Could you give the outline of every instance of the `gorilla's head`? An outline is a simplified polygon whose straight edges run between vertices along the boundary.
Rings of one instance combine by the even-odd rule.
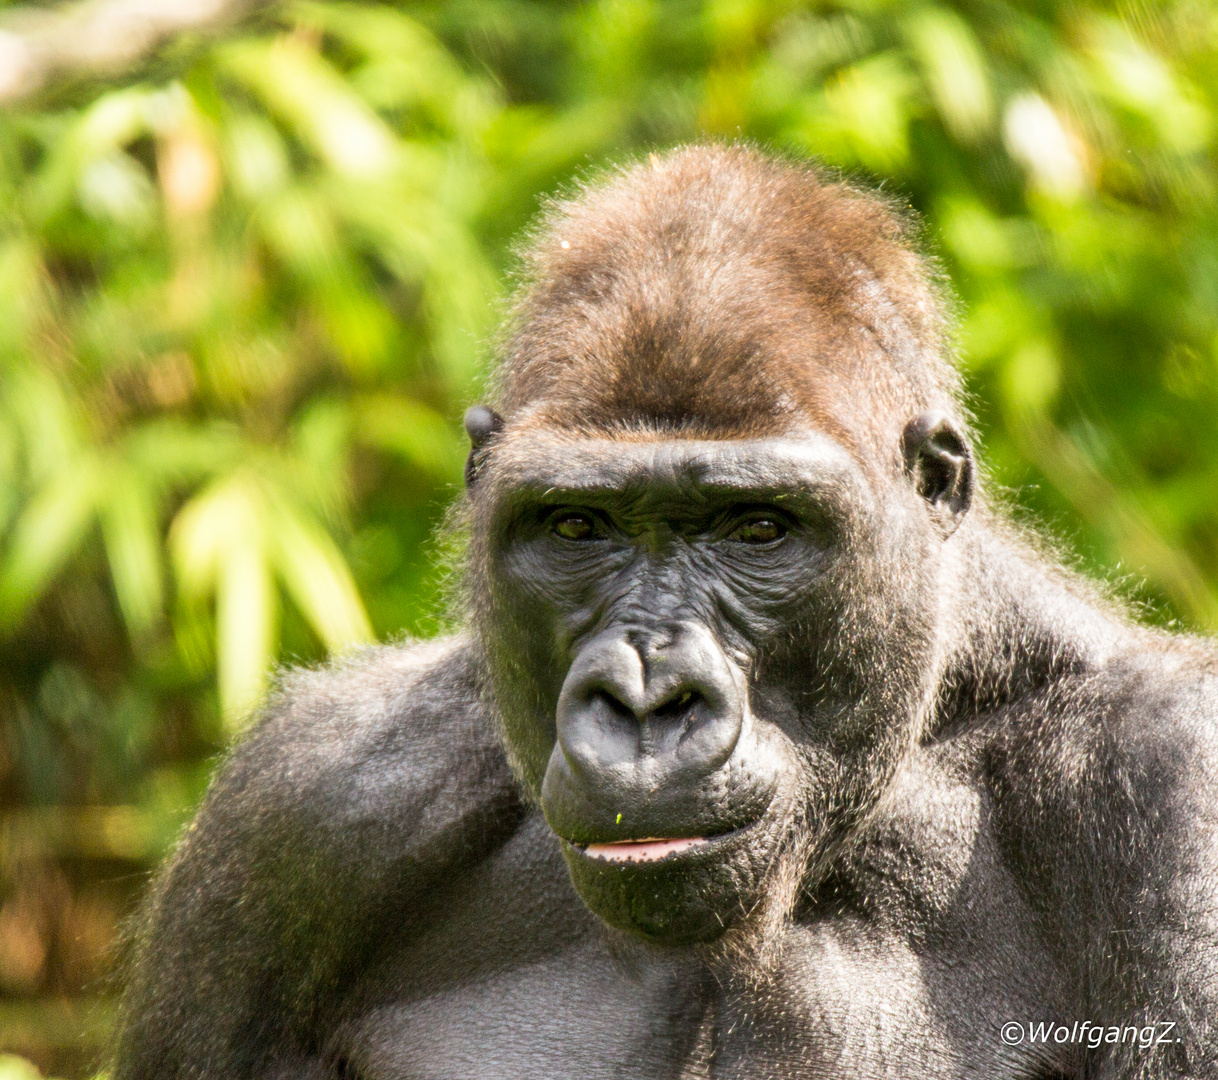
[[[535,241],[501,372],[495,409],[477,407],[466,418],[474,446],[467,474],[473,526],[469,574],[474,615],[513,766],[559,838],[578,894],[605,922],[657,942],[678,944],[715,939],[729,926],[788,910],[798,884],[874,805],[904,751],[922,734],[934,702],[941,663],[940,590],[946,544],[971,501],[973,470],[943,344],[939,302],[897,216],[874,198],[741,148],[696,148],[649,160],[551,209]]]

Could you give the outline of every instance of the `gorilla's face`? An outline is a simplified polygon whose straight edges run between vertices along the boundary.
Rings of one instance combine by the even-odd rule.
[[[926,705],[933,652],[934,530],[913,485],[895,480],[881,491],[844,447],[823,436],[730,441],[565,437],[522,432],[498,446],[478,499],[473,556],[486,588],[477,617],[514,766],[560,840],[576,888],[589,907],[611,925],[668,944],[710,940],[762,904],[783,871],[798,870],[873,803]]]

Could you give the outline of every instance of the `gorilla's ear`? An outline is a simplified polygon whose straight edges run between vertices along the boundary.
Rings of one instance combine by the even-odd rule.
[[[481,462],[481,452],[492,437],[502,430],[504,422],[498,414],[485,405],[475,405],[468,409],[464,417],[464,425],[471,442],[471,448],[465,465],[464,476],[466,487],[471,488],[476,481],[478,468]]]
[[[974,466],[972,452],[968,442],[950,418],[942,412],[931,411],[920,414],[905,426],[902,442],[906,470],[918,492],[927,501],[946,538],[954,531],[970,506],[974,485]]]

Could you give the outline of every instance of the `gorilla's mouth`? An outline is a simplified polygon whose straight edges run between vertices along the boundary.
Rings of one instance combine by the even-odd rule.
[[[607,842],[590,838],[587,844],[562,839],[562,849],[576,891],[591,910],[610,925],[654,941],[675,945],[714,940],[740,915],[752,909],[765,884],[773,859],[775,831],[769,818],[762,818],[738,828],[695,836],[653,836]]]
[[[704,835],[679,837],[647,837],[628,840],[584,843],[563,838],[564,847],[593,863],[622,865],[656,863],[681,855],[693,855],[704,858],[708,852],[721,854],[745,837],[751,835],[761,823],[760,818],[742,826]]]
[[[653,838],[647,838],[607,843],[595,843],[580,847],[581,852],[590,858],[612,862],[647,862],[656,861],[691,848],[707,844],[709,840],[705,837],[667,838]]]

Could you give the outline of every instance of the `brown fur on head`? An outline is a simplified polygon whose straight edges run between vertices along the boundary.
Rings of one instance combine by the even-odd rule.
[[[627,434],[632,431],[714,438],[796,433],[811,426],[837,437],[866,460],[893,462],[903,424],[924,409],[956,411],[956,374],[944,358],[945,318],[926,261],[910,249],[908,224],[878,197],[827,179],[809,165],[776,160],[744,146],[699,145],[648,158],[550,207],[525,259],[525,279],[499,377],[499,406],[510,428],[562,428]]]

